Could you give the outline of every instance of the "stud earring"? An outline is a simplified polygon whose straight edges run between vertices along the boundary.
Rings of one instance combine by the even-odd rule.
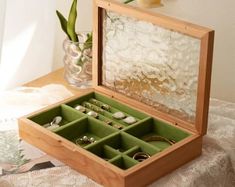
[[[123,112],[115,112],[112,116],[113,118],[118,119],[122,119],[126,116],[125,115]]]
[[[129,116],[124,119],[123,120],[124,122],[130,125],[136,122],[137,121],[134,117],[130,116]]]
[[[93,111],[90,111],[86,114],[88,115],[95,118],[98,118],[98,114],[97,113]]]

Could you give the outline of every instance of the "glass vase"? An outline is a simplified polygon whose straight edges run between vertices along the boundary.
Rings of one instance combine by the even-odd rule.
[[[89,35],[85,33],[80,33],[82,34],[78,34],[78,42],[74,42],[68,39],[68,38],[64,40],[63,44],[63,48],[65,52],[64,60],[64,76],[67,82],[72,86],[74,86],[82,89],[91,87],[92,83],[92,51],[91,42],[93,41],[88,42],[88,39]]]

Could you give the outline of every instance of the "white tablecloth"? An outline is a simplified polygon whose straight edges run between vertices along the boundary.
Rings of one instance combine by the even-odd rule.
[[[204,138],[202,155],[194,160],[174,171],[150,185],[152,187],[206,187],[214,186],[215,187],[235,187],[235,104],[214,99],[211,99],[210,106],[208,133]],[[100,186],[85,176],[82,175],[67,166],[61,166],[48,169],[46,169],[19,174],[8,175],[0,177],[0,186],[3,187],[53,187],[91,187]]]

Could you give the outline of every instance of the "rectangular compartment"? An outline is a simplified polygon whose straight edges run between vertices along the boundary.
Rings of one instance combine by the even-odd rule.
[[[149,116],[144,113],[134,109],[134,108],[128,106],[114,99],[111,99],[103,95],[96,92],[94,94],[94,98],[95,98],[100,101],[113,107],[114,108],[111,108],[112,113],[116,112],[117,111],[121,111],[140,120],[148,117]]]
[[[66,103],[66,105],[70,106],[73,108],[77,106],[78,105],[82,105],[82,103],[87,102],[89,102],[90,99],[95,99],[104,104],[106,104],[110,106],[110,112],[107,112],[107,117],[112,118],[112,113],[119,111],[123,112],[124,113],[128,116],[132,116],[140,120],[148,117],[147,115],[126,105],[116,101],[116,100],[110,98],[100,94],[96,92],[92,92],[79,98]],[[93,105],[95,104],[93,103],[92,103]]]
[[[114,159],[113,159],[111,163],[116,166],[124,170],[126,170],[136,165],[137,163],[138,165],[138,162],[131,158],[125,155],[117,157]]]
[[[111,147],[107,145],[104,145],[102,142],[101,144],[97,144],[93,146],[88,146],[90,147],[86,149],[91,152],[101,158],[107,161],[109,161],[118,156],[119,154],[119,152],[115,150]]]
[[[53,120],[56,116],[60,116],[62,117],[62,121],[58,124],[61,126],[62,126],[71,122],[79,119],[85,116],[83,115],[85,114],[80,113],[75,110],[74,110],[70,107],[63,104],[54,108],[51,108],[38,114],[32,116],[27,119],[29,119],[38,124],[42,126],[47,124],[53,121]]]
[[[173,144],[178,142],[186,138],[191,135],[189,133],[179,129],[180,128],[175,127],[164,122],[156,119],[150,118],[141,123],[132,126],[125,130],[125,132],[134,136],[144,141],[147,139],[151,140],[150,139],[150,137],[155,137],[159,140],[153,141],[155,140],[150,141],[145,141],[148,143],[160,149],[161,150],[163,150],[171,145],[171,144],[167,142],[167,140],[172,142],[171,143]],[[166,141],[163,138],[161,141],[161,137],[166,139]]]
[[[125,126],[124,124],[119,122],[119,120],[116,120],[112,118],[112,115],[107,112],[100,112],[95,109],[97,108],[92,108],[93,110],[90,109],[90,108],[86,107],[85,109],[87,110],[83,113],[79,111],[76,111],[87,116],[90,116],[87,113],[91,111],[93,111],[97,112],[98,116],[97,115],[96,119],[101,121],[105,124],[113,127],[120,130],[126,127]],[[81,105],[82,107],[84,102]],[[76,110],[75,108],[74,110]]]
[[[94,111],[111,120],[119,124],[121,124],[121,126],[127,126],[132,125],[136,123],[140,120],[137,116],[136,118],[135,116],[136,122],[132,124],[128,124],[123,121],[123,119],[115,119],[112,115],[116,112],[122,112],[126,117],[131,116],[131,115],[120,110],[115,109],[112,107],[110,107],[110,111],[103,110],[103,109],[97,106],[90,102],[85,101],[85,102],[82,103],[82,106],[86,107],[88,110],[89,111],[93,110]]]
[[[89,138],[93,137],[94,139],[94,141],[98,141],[103,138],[117,131],[113,128],[105,125],[101,122],[93,118],[89,117],[85,117],[80,120],[81,121],[77,121],[74,123],[72,123],[58,129],[55,133],[69,140],[82,147],[84,147],[90,145],[90,143],[82,143],[84,142],[77,140],[85,136]]]

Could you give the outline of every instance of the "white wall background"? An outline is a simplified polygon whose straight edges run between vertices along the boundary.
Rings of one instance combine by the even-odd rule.
[[[151,10],[161,13],[172,16],[204,26],[212,28],[216,31],[215,40],[214,55],[211,90],[211,97],[225,100],[235,102],[235,29],[235,0],[230,0],[220,1],[210,0],[163,0],[164,7],[157,8]],[[79,8],[78,6],[79,13],[78,30],[91,30],[92,14],[92,0],[79,0]],[[56,36],[55,59],[54,69],[62,66],[63,52],[61,48],[61,44],[65,36],[63,34],[60,28],[57,26]],[[68,13],[71,1],[58,1],[57,7],[63,12]]]
[[[217,98],[229,101],[235,102],[235,40],[235,1],[233,0],[192,0],[163,0],[164,6],[154,10],[156,11],[168,15],[177,17],[191,22],[205,26],[211,28],[215,30],[215,35],[214,56],[212,76],[211,93],[211,97]]]
[[[1,55],[2,43],[4,26],[5,16],[6,0],[0,0],[0,65],[1,63]]]
[[[50,72],[52,68],[54,45],[55,22],[56,18],[54,14],[55,8],[55,0],[15,0],[6,0],[6,6],[4,19],[2,21],[4,29],[0,29],[3,33],[1,62],[0,67],[0,90],[3,90],[15,87]],[[3,8],[0,3],[1,10]],[[0,27],[1,25],[1,18],[0,20]],[[1,32],[0,37],[1,39]]]

